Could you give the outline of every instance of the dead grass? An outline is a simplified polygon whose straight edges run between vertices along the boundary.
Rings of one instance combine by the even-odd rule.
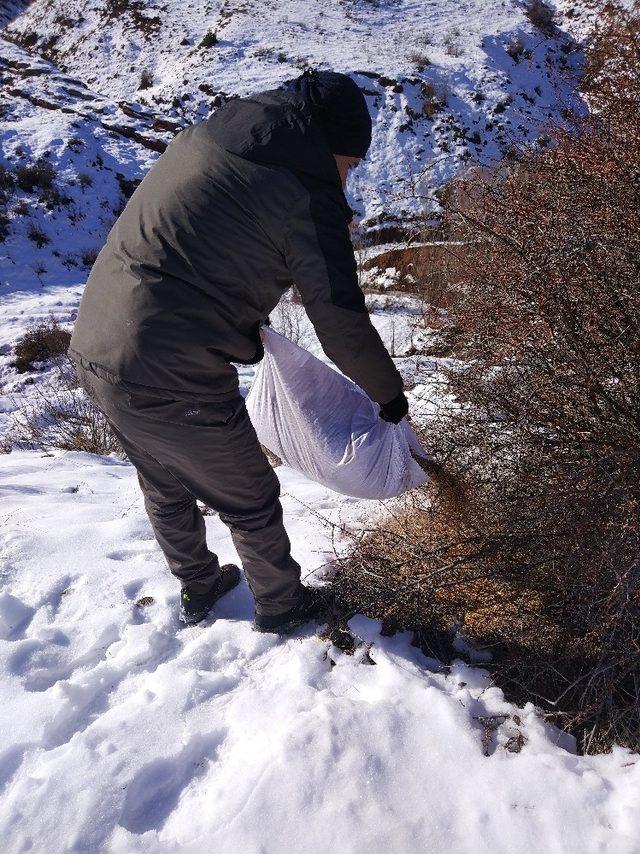
[[[124,452],[104,416],[93,404],[79,384],[73,363],[67,357],[58,367],[54,378],[33,386],[28,396],[21,399],[13,416],[13,427],[9,433],[8,440],[13,447],[46,450],[56,449],[85,452],[103,455],[114,453],[124,457]]]
[[[34,370],[34,362],[45,362],[51,359],[66,354],[71,336],[69,332],[61,327],[53,317],[47,322],[27,331],[14,347],[14,357],[13,366],[21,373]]]

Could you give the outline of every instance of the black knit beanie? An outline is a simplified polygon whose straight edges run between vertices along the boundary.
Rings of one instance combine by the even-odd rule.
[[[365,98],[356,83],[348,75],[336,72],[308,69],[299,77],[286,82],[279,88],[289,91],[299,92],[310,106],[312,113],[317,119],[324,133],[332,153],[364,158],[371,142],[371,120]]]

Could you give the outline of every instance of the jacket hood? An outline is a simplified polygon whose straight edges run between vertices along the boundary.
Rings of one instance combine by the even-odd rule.
[[[335,159],[320,125],[302,96],[298,93],[276,89],[244,98],[232,99],[205,122],[216,143],[226,150],[256,163],[278,165],[313,176],[318,179],[341,187],[341,181]]]
[[[335,154],[364,158],[371,144],[372,132],[372,122],[367,103],[362,91],[353,79],[347,74],[326,70],[319,70],[309,67],[299,76],[282,84],[281,89],[300,94],[309,105],[313,115],[321,124],[331,151]]]

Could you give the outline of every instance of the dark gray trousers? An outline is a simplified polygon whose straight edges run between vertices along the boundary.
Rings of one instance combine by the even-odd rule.
[[[214,509],[229,528],[256,603],[257,613],[275,615],[297,605],[301,599],[300,568],[290,555],[290,543],[283,525],[279,481],[263,453],[241,397],[218,403],[189,402],[129,392],[99,376],[100,368],[91,369],[77,365],[78,375],[82,386],[107,419],[137,471],[146,509],[156,537],[172,572],[183,585],[198,593],[207,592],[216,581],[219,571],[218,558],[207,548],[204,518],[196,503],[197,499]]]

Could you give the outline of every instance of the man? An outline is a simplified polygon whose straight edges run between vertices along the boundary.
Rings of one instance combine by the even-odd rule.
[[[86,391],[105,414],[137,472],[149,518],[169,566],[182,585],[180,619],[191,624],[204,618],[216,600],[239,582],[239,568],[220,564],[207,547],[204,521],[195,499],[213,507],[230,530],[255,601],[255,629],[283,633],[320,614],[320,598],[300,583],[300,567],[291,556],[289,540],[283,526],[278,479],[263,454],[240,395],[235,363],[254,364],[264,356],[258,330],[294,280],[325,353],[380,406],[383,419],[398,422],[408,411],[401,378],[370,321],[358,283],[348,224],[352,215],[343,192],[347,171],[364,157],[371,141],[371,122],[364,97],[350,76],[329,72],[308,71],[278,89],[228,103],[207,120],[179,133],[133,194],[99,254],[84,291],[69,350]]]

